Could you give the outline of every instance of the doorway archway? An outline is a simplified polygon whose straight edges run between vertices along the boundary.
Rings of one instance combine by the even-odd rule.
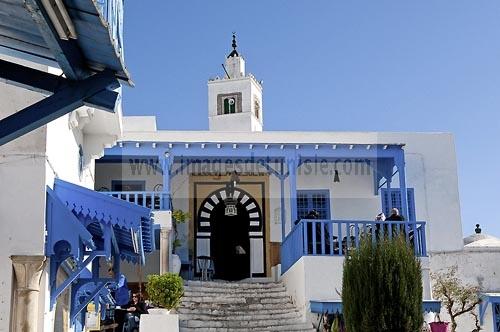
[[[263,218],[261,209],[257,201],[247,192],[240,188],[236,188],[233,196],[236,201],[237,216],[226,216],[224,200],[229,196],[225,188],[219,188],[208,195],[202,202],[197,213],[196,228],[196,256],[210,256],[214,264],[214,278],[228,280],[239,280],[250,277],[255,272],[252,268],[253,262],[264,262],[263,224]]]

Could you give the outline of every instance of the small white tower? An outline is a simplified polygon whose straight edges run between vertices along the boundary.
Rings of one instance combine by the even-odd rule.
[[[212,79],[208,81],[208,97],[209,129],[212,131],[262,131],[263,125],[262,102],[262,87],[252,74],[245,75],[245,62],[243,58],[237,51],[236,36],[233,34],[232,46],[233,50],[227,57],[224,64],[225,74],[222,79],[218,78]]]

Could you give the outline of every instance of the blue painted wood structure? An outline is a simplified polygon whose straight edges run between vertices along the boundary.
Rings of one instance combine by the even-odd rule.
[[[157,160],[162,170],[163,182],[163,194],[166,200],[170,198],[170,185],[172,177],[181,173],[189,165],[195,163],[214,163],[230,165],[241,163],[252,163],[263,166],[268,172],[280,180],[282,244],[281,248],[282,274],[303,255],[344,255],[341,241],[345,235],[348,247],[358,245],[360,234],[368,228],[377,226],[371,221],[355,221],[329,220],[319,221],[305,220],[296,227],[291,227],[298,218],[297,209],[297,177],[298,169],[301,165],[331,163],[335,165],[348,162],[366,165],[373,170],[374,190],[377,195],[384,184],[391,190],[398,190],[402,193],[407,193],[403,144],[320,144],[225,142],[173,142],[123,141],[114,147],[105,150],[105,159],[123,161],[140,159],[149,160]],[[415,255],[426,256],[425,222],[414,223],[405,224],[407,241],[414,243]],[[324,222],[320,238],[316,239],[316,232],[310,232],[306,224]],[[401,201],[401,214],[408,219],[408,208],[407,195],[403,194]],[[287,198],[285,194],[286,180],[288,180],[289,192],[290,219],[288,220],[284,204]],[[391,188],[392,177],[398,173],[399,188]],[[308,250],[311,241],[320,244],[320,247]],[[389,227],[399,228],[403,226],[396,223],[388,223]],[[291,231],[286,234],[287,222],[289,223]],[[163,204],[163,208],[170,208],[169,204]],[[337,232],[337,241],[332,237]],[[330,238],[326,240],[326,233],[330,234]],[[354,226],[352,235],[348,232]],[[338,248],[334,250],[336,241]]]
[[[53,94],[51,96],[22,110],[0,121],[0,146],[20,136],[86,104],[112,112],[115,104],[119,99],[117,93],[111,90],[119,87],[118,79],[131,83],[130,77],[124,64],[123,49],[123,0],[66,0],[58,2],[58,6],[48,8],[39,0],[10,0],[0,2],[0,53],[37,63],[61,68],[66,78],[60,77],[4,61],[0,61],[0,80],[35,91]],[[61,23],[74,27],[75,36],[62,36],[56,27]]]
[[[341,301],[318,301],[312,300],[314,301],[310,301],[310,308],[312,313],[321,314],[327,313],[329,314],[342,313],[343,306]],[[441,301],[425,300],[422,303],[422,307],[424,312],[430,312],[439,313],[441,308]]]
[[[382,212],[384,212],[386,216],[390,216],[390,208],[396,208],[400,211],[402,209],[401,202],[401,193],[399,189],[395,188],[381,188],[382,204]],[[415,202],[414,197],[415,197],[413,188],[407,188],[408,215],[408,220],[412,221],[416,221],[416,215]]]
[[[71,318],[73,323],[89,302],[98,299],[102,302],[109,301],[108,288],[113,286],[117,280],[100,276],[98,257],[104,257],[109,261],[113,262],[115,274],[119,275],[120,260],[124,260],[138,264],[145,264],[145,254],[152,252],[154,248],[153,227],[149,209],[133,204],[57,179],[54,184],[54,189],[47,188],[47,208],[46,219],[47,227],[46,254],[50,259],[50,300],[51,308],[55,303],[57,298],[67,287],[72,286],[71,309]],[[56,279],[58,269],[63,266],[67,266],[68,261],[73,262],[66,279],[58,286]],[[87,270],[88,264],[92,264],[92,273]]]
[[[269,173],[280,179],[282,228],[282,240],[286,237],[285,188],[285,180],[288,178],[291,222],[297,220],[297,169],[301,164],[330,162],[335,164],[347,161],[366,164],[373,169],[374,185],[374,190],[378,195],[381,180],[385,179],[388,185],[395,174],[399,174],[400,192],[406,192],[406,180],[403,144],[316,144],[228,142],[120,142],[117,146],[105,150],[105,159],[128,161],[142,158],[146,160],[157,160],[163,171],[163,190],[166,195],[170,195],[170,182],[172,177],[180,173],[188,164],[205,162],[212,163],[217,162],[225,164],[252,163],[264,166]],[[403,195],[401,214],[408,217],[408,204],[406,200],[406,195]],[[180,164],[177,169],[173,169],[173,164]]]
[[[483,325],[484,323],[484,317],[486,313],[487,308],[491,303],[493,322],[494,332],[500,331],[500,293],[484,293],[480,295],[482,301],[479,305],[479,312],[480,324]]]
[[[388,221],[382,222],[350,220],[331,220],[303,219],[296,225],[295,225],[282,244],[281,256],[282,272],[283,274],[296,262],[303,256],[343,256],[347,255],[348,251],[359,247],[361,238],[366,237],[375,243],[385,234],[390,238],[401,235],[405,237],[406,241],[414,250],[416,257],[427,257],[425,222]]]

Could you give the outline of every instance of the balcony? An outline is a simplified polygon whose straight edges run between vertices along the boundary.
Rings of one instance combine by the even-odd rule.
[[[171,205],[170,204],[170,197],[167,193],[155,191],[103,191],[101,193],[139,205],[148,208],[152,210],[169,210]]]
[[[366,237],[375,243],[385,234],[390,238],[404,234],[406,241],[414,250],[416,257],[427,257],[426,246],[425,222],[385,221],[386,222],[364,221],[332,220],[319,220],[303,219],[296,225],[286,237],[281,248],[281,253],[282,273],[286,272],[289,268],[303,256],[345,256],[348,251],[359,247],[361,238]]]

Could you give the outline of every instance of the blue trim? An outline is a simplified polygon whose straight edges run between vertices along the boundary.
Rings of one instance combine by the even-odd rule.
[[[342,313],[343,307],[341,300],[324,301],[320,301],[310,300],[310,309],[312,313],[321,314],[326,313],[324,312],[331,313]],[[439,301],[429,300],[431,301],[424,300],[422,303],[422,307],[424,312],[432,312],[439,313],[441,308],[441,302]]]
[[[298,220],[297,209],[297,178],[298,158],[294,157],[293,159],[287,161],[287,166],[289,177],[288,175],[289,184],[290,206],[290,218],[292,223]]]
[[[192,158],[212,158],[223,157],[229,159],[239,159],[244,158],[249,161],[257,162],[259,158],[266,160],[270,158],[281,158],[306,160],[310,162],[335,161],[335,158],[370,159],[388,158],[393,159],[400,155],[404,154],[403,145],[393,145],[373,144],[369,150],[366,144],[354,144],[352,150],[349,144],[336,144],[334,149],[331,144],[293,144],[238,142],[143,142],[123,141],[121,144],[105,150],[105,156],[162,156],[168,150],[171,157],[187,159]]]
[[[326,312],[331,313],[342,313],[343,308],[342,301],[312,301],[314,300],[310,301],[310,309],[312,313],[322,314]]]
[[[313,200],[313,195],[324,195],[326,202],[326,207],[325,216],[320,216],[319,220],[320,219],[332,219],[331,212],[330,195],[330,191],[327,189],[309,189],[305,190],[297,190],[297,207],[298,205],[299,195],[305,195],[307,198],[307,210],[306,214],[313,209],[317,209],[317,207],[314,207]],[[298,218],[304,218],[305,216],[301,216],[298,212]]]
[[[487,308],[491,303],[492,308],[493,328],[494,328],[493,332],[500,332],[500,293],[496,293],[495,295],[489,295],[484,293],[479,295],[482,300],[479,306],[479,314],[480,324],[483,325],[484,323],[484,317],[486,313]]]
[[[400,234],[402,230],[406,229],[406,243],[413,247],[415,256],[420,257],[427,257],[425,241],[426,242],[425,222],[391,221],[378,222],[374,221],[342,220],[301,219],[299,223],[293,227],[281,245],[281,252],[282,274],[286,273],[289,268],[303,256],[331,256],[342,257],[347,254],[349,250],[359,247],[360,239],[362,234],[371,238],[374,244],[378,240],[377,233],[385,229],[390,238],[395,234]]]
[[[75,83],[63,77],[51,74],[0,59],[0,76],[6,83],[31,90],[37,92],[45,94],[54,94],[62,88]],[[85,99],[84,103],[88,106],[94,107],[111,112],[113,111],[119,94],[117,92],[108,90],[102,90],[102,91]]]
[[[52,52],[56,60],[66,76],[67,77],[73,80],[85,79],[89,74],[84,58],[77,44],[76,40],[70,38],[66,40],[61,39],[51,22],[51,20],[44,7],[41,0],[25,0],[26,4],[25,7],[33,18],[44,40],[48,47]]]
[[[23,135],[48,123],[84,105],[86,99],[104,90],[118,88],[119,84],[113,73],[107,71],[103,71],[75,84],[63,88],[51,96],[41,100],[1,120],[0,121],[0,146]]]
[[[493,324],[494,332],[500,332],[500,302],[492,302],[493,320]]]
[[[151,252],[154,248],[152,221],[150,217],[150,210],[61,180],[56,178],[53,190],[47,187],[47,230],[46,255],[50,257],[50,303],[52,308],[59,295],[72,284],[72,321],[84,307],[77,307],[84,302],[78,302],[80,297],[79,288],[87,289],[91,283],[95,285],[86,303],[104,292],[102,288],[115,280],[99,278],[99,270],[98,257],[104,257],[108,260],[114,257],[114,264],[115,273],[119,275],[119,264],[120,258],[134,263],[145,263],[145,253]],[[57,272],[62,263],[69,257],[73,257],[76,262],[76,266],[72,267],[67,278],[60,285],[56,287]],[[89,273],[86,267],[92,263],[92,273],[90,278],[82,278]],[[137,242],[135,239],[133,234],[137,234]],[[76,287],[75,282],[80,286]],[[87,291],[85,296],[89,295]]]
[[[381,188],[381,198],[382,210],[388,217],[390,212],[390,208],[398,208],[398,210],[403,211],[401,204],[401,188]],[[416,221],[416,215],[414,193],[414,188],[407,188],[408,213],[407,220],[412,221]],[[393,205],[387,206],[387,201],[388,203],[390,199],[390,203],[392,204],[392,198],[394,194],[395,196],[396,202],[399,202],[399,205]],[[389,192],[392,194],[389,196]]]

